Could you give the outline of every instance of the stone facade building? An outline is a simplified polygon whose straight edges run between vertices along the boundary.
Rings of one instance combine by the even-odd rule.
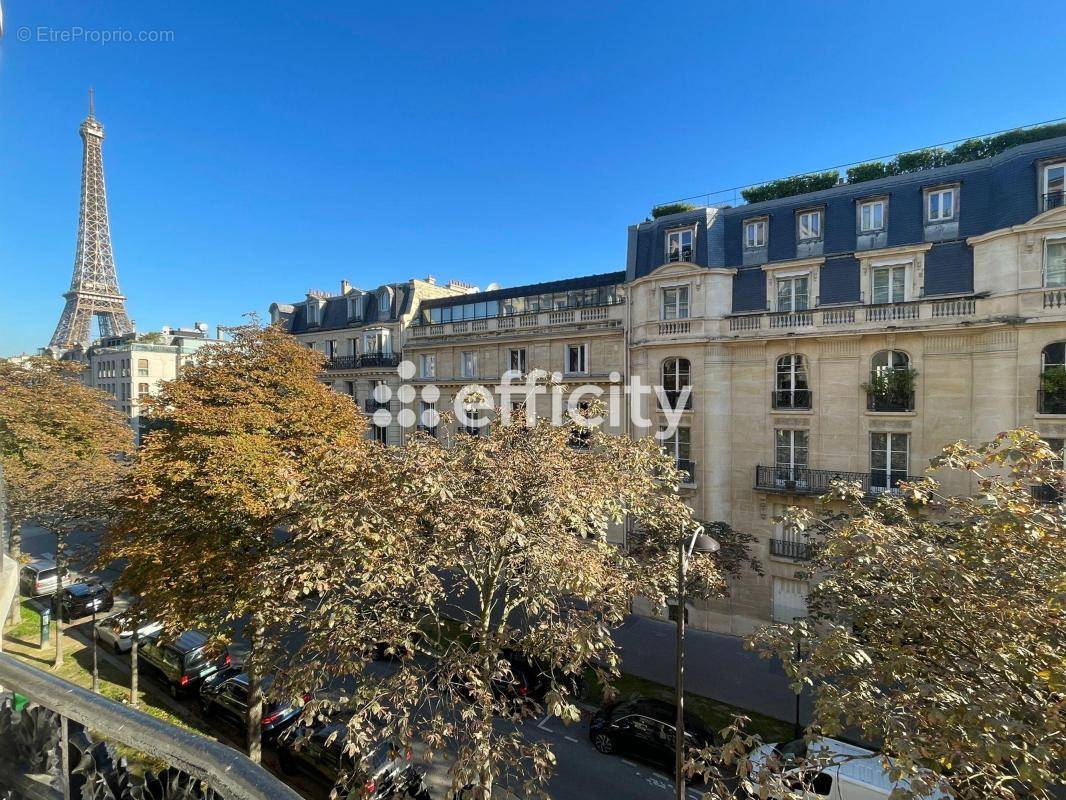
[[[404,357],[417,365],[412,385],[435,384],[443,405],[464,384],[494,382],[505,370],[541,367],[609,389],[612,372],[664,388],[673,399],[687,385],[692,397],[675,412],[681,423],[664,443],[690,478],[683,490],[701,519],[724,521],[755,536],[765,573],[738,580],[728,600],[690,605],[688,619],[696,627],[743,634],[771,619],[788,620],[804,612],[806,543],[774,521],[788,505],[812,505],[836,476],[860,481],[871,496],[895,491],[900,479],[920,474],[945,445],[960,439],[983,441],[1006,429],[1030,425],[1059,449],[1066,438],[1066,381],[1044,379],[1066,371],[1066,205],[1063,201],[1066,136],[1014,147],[994,157],[734,207],[702,207],[645,221],[629,228],[626,271],[619,273],[428,300],[404,318],[394,334]],[[659,399],[643,396],[640,410],[653,426],[635,427],[629,409],[611,429],[641,437],[670,426]],[[971,488],[954,477],[947,490],[964,493]],[[644,607],[641,612],[661,616],[666,609]]]
[[[116,408],[128,417],[139,442],[141,433],[140,416],[144,400],[157,392],[160,382],[175,379],[182,364],[192,357],[201,346],[218,340],[209,337],[207,324],[198,323],[191,329],[163,328],[160,332],[134,333],[102,338],[83,352],[77,347],[63,357],[86,362],[83,379],[86,384],[110,393]]]

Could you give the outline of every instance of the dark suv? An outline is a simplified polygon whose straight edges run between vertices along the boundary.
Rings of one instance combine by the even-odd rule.
[[[172,696],[177,697],[195,689],[207,678],[231,665],[231,658],[227,651],[216,657],[207,656],[205,649],[208,639],[202,632],[188,631],[173,639],[163,640],[159,634],[140,643],[138,654],[138,664],[149,671],[166,686]]]
[[[676,731],[676,705],[659,700],[638,698],[608,705],[597,712],[590,721],[589,736],[596,749],[605,754],[624,753],[674,771],[674,746]],[[700,748],[714,743],[714,735],[699,718],[686,713],[685,718],[686,741],[691,748]]]
[[[94,612],[108,612],[114,607],[114,599],[111,590],[102,584],[94,583],[75,583],[64,589],[60,595],[58,612],[64,622],[90,615]],[[56,602],[53,596],[53,614],[58,610],[55,608]]]
[[[338,788],[337,796],[344,798],[364,798],[371,800],[402,796],[421,797],[426,796],[422,772],[411,763],[411,751],[399,752],[391,745],[386,743],[377,747],[361,764],[344,753],[347,743],[347,725],[343,722],[335,722],[316,727],[310,730],[302,726],[293,727],[282,734],[278,741],[278,758],[282,771],[288,774],[303,773],[308,775],[325,789],[330,790],[335,786],[342,774],[346,777],[345,785]]]
[[[248,675],[237,668],[232,667],[217,673],[204,681],[200,691],[200,705],[206,716],[215,716],[243,728],[247,717],[249,684]],[[298,702],[282,702],[268,701],[264,703],[261,722],[262,732],[266,739],[272,740],[299,717],[300,707]],[[267,676],[262,683],[263,693],[268,692],[272,681],[272,676]]]

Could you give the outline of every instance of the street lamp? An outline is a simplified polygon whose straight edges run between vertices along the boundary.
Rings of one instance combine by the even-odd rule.
[[[684,644],[686,597],[686,578],[688,563],[693,554],[712,554],[720,549],[719,542],[705,533],[702,525],[698,525],[690,538],[686,537],[683,530],[679,541],[678,562],[676,664],[675,697],[677,714],[675,732],[675,778],[676,800],[686,800],[686,786],[684,775],[685,732],[683,695],[684,691]]]

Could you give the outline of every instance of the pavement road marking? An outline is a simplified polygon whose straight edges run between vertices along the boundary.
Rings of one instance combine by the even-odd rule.
[[[564,735],[564,739],[574,743],[579,743],[579,739],[566,735]]]
[[[550,733],[554,733],[554,731],[546,726],[545,724],[551,715],[546,715],[537,725],[536,727],[546,732]]]

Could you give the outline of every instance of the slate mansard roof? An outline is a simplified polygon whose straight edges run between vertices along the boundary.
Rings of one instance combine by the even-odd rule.
[[[320,324],[308,326],[307,321],[307,301],[291,304],[274,304],[272,312],[276,310],[285,330],[293,334],[315,331],[328,331],[397,321],[404,315],[410,312],[414,291],[409,283],[383,285],[372,291],[353,290],[347,294],[325,297],[320,300],[323,305]],[[360,315],[353,320],[349,315],[349,301],[353,298],[361,298],[362,306]],[[379,307],[379,296],[384,291],[390,295],[388,312],[383,314]]]
[[[766,310],[766,281],[761,265],[799,258],[795,226],[797,210],[821,207],[824,211],[820,305],[858,303],[861,299],[856,241],[856,205],[866,198],[884,196],[888,200],[886,241],[881,248],[925,243],[924,189],[942,185],[958,185],[958,230],[952,237],[935,241],[926,256],[925,292],[927,296],[963,294],[973,291],[973,256],[966,238],[1023,223],[1040,213],[1039,164],[1066,157],[1066,136],[1016,146],[991,158],[852,184],[844,184],[825,190],[741,206],[718,209],[702,208],[631,226],[627,273],[629,281],[646,275],[663,264],[666,232],[672,228],[697,225],[693,262],[700,266],[734,268],[738,271],[733,283],[733,312]],[[754,217],[768,218],[768,245],[763,258],[745,263],[742,241],[744,221]]]

